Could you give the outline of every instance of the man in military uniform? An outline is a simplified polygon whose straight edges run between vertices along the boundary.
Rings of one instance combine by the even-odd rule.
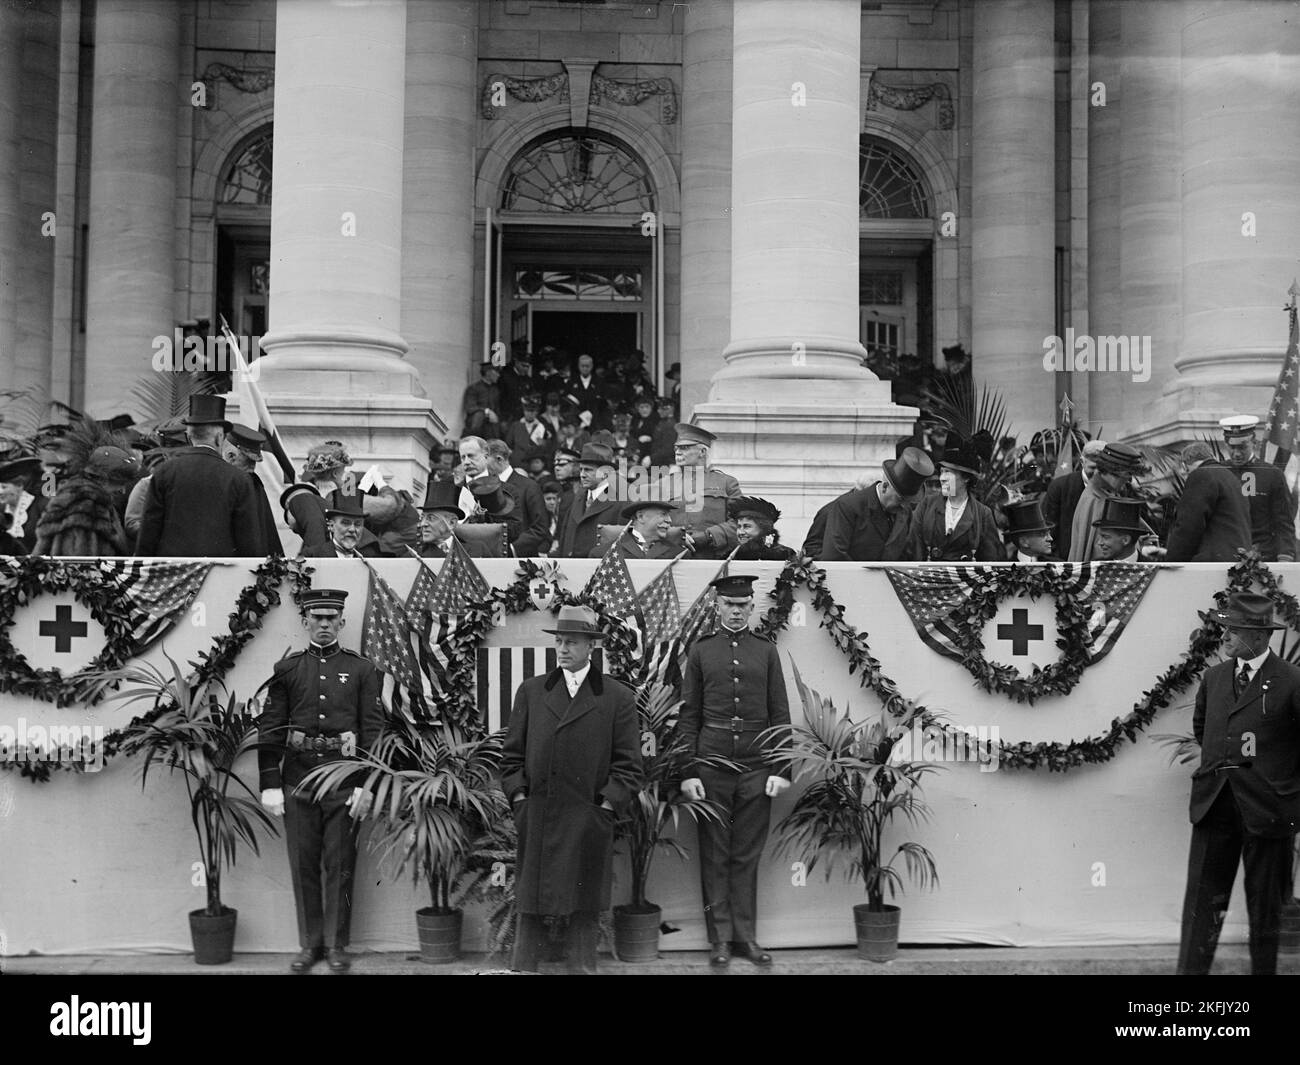
[[[769,966],[773,958],[756,943],[756,905],[758,866],[768,834],[771,800],[789,787],[789,780],[772,767],[768,749],[757,738],[766,728],[790,724],[787,694],[776,646],[752,633],[747,623],[754,607],[753,576],[736,575],[714,580],[720,626],[712,635],[697,639],[688,656],[679,729],[688,750],[698,759],[721,757],[739,765],[739,770],[718,768],[698,761],[688,766],[681,790],[691,799],[709,799],[721,806],[721,822],[700,821],[699,844],[703,905],[711,949],[710,964],[725,967],[734,953],[760,966]]]
[[[1295,505],[1283,471],[1257,457],[1255,434],[1260,419],[1249,415],[1238,415],[1225,418],[1220,421],[1229,455],[1225,466],[1240,480],[1242,493],[1249,505],[1253,545],[1264,562],[1290,562],[1295,560],[1296,549],[1294,529]]]
[[[681,491],[657,492],[658,498],[684,498],[683,509],[673,515],[673,524],[684,529],[683,543],[692,553],[690,557],[697,560],[724,559],[737,546],[736,521],[727,513],[727,500],[741,497],[742,491],[738,479],[709,464],[710,449],[716,438],[713,434],[697,426],[679,422],[676,427],[677,438],[674,448],[674,462],[682,471]]]
[[[284,816],[301,950],[291,963],[292,971],[304,972],[325,955],[329,939],[328,966],[340,973],[350,968],[348,946],[358,820],[368,813],[369,796],[358,788],[340,789],[316,801],[297,787],[312,769],[371,748],[383,725],[380,672],[368,659],[339,645],[337,638],[344,625],[345,590],[315,589],[302,595],[303,622],[311,641],[308,649],[277,661],[259,722],[261,803],[274,816]]]
[[[267,437],[259,431],[240,424],[233,424],[226,434],[222,449],[222,455],[229,464],[248,473],[253,485],[253,502],[268,555],[280,556],[284,553],[273,513],[271,509],[262,483],[255,468],[263,459],[263,447],[267,442]]]

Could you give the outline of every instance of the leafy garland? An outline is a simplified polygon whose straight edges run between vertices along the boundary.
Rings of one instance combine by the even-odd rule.
[[[1101,764],[1113,758],[1124,741],[1133,742],[1175,695],[1189,687],[1202,673],[1221,644],[1225,630],[1209,611],[1198,613],[1203,624],[1190,635],[1188,649],[1179,662],[1169,667],[1126,715],[1113,719],[1106,733],[1066,743],[1048,742],[999,743],[999,767],[1063,771],[1087,764]],[[826,572],[805,556],[790,561],[780,574],[770,595],[776,602],[762,617],[756,631],[771,639],[788,626],[796,587],[806,586],[833,642],[849,658],[849,674],[859,673],[861,686],[875,692],[898,725],[906,727],[914,721],[960,740],[967,734],[939,720],[933,711],[902,696],[896,683],[885,674],[878,660],[871,654],[866,635],[844,620],[844,609],[826,588]],[[1257,583],[1293,629],[1300,629],[1300,602],[1280,588],[1280,579],[1273,575],[1254,553],[1243,553],[1242,561],[1230,568],[1228,586],[1214,595],[1216,607],[1223,610],[1231,593],[1248,591]]]
[[[242,590],[229,617],[228,631],[215,639],[210,649],[200,652],[193,681],[197,685],[221,681],[227,675],[245,646],[255,637],[270,609],[281,602],[280,588],[285,578],[290,577],[295,603],[310,586],[311,569],[298,560],[269,557],[255,570],[253,583]],[[0,768],[19,770],[21,776],[37,782],[49,781],[52,768],[78,772],[85,772],[84,762],[75,750],[63,748],[57,751],[33,750],[24,758],[0,758]],[[37,557],[18,559],[21,571],[45,574],[46,590],[60,586],[56,583],[66,579],[70,588],[78,578],[67,576],[68,572],[89,567],[82,564],[61,563]],[[102,745],[103,760],[107,762],[120,751],[126,728],[106,733]],[[175,707],[168,702],[134,719],[128,726],[148,723]],[[106,670],[118,668],[105,651],[96,661]],[[0,657],[4,654],[7,642],[6,623],[0,620]],[[11,607],[7,614],[0,612],[0,618],[12,621]]]

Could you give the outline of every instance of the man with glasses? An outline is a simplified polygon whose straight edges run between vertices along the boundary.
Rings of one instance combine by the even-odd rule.
[[[710,448],[716,439],[715,435],[697,426],[679,422],[676,427],[677,439],[674,448],[674,463],[681,471],[681,482],[676,491],[658,491],[654,498],[683,499],[683,508],[673,514],[673,524],[683,529],[683,545],[691,551],[693,559],[723,559],[737,546],[736,521],[727,514],[728,500],[740,498],[743,494],[738,479],[710,465]]]

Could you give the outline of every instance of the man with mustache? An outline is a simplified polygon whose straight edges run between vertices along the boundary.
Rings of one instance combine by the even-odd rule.
[[[364,532],[365,513],[357,496],[343,496],[337,506],[326,509],[325,513],[331,541],[318,547],[305,547],[299,557],[379,557],[378,541],[374,541],[359,548],[358,544]]]

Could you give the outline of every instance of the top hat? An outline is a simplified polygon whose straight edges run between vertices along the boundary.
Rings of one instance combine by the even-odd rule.
[[[1259,424],[1259,417],[1247,415],[1236,415],[1220,419],[1219,424],[1226,441],[1248,437],[1252,438]]]
[[[779,520],[781,513],[771,502],[758,497],[742,496],[727,501],[727,508],[731,517],[737,519],[744,517],[755,518],[773,525]]]
[[[980,456],[972,443],[959,441],[954,444],[947,444],[939,464],[943,467],[978,477],[980,470]]]
[[[600,639],[601,633],[597,621],[597,614],[589,608],[575,605],[565,605],[560,608],[555,628],[546,628],[541,631],[551,634],[581,635]]]
[[[325,515],[327,519],[336,517],[365,518],[365,514],[360,497],[356,495],[345,495],[339,494],[334,497],[338,502],[332,506],[326,508]]]
[[[716,436],[703,428],[687,423],[677,423],[676,428],[676,444],[711,446],[716,440]]]
[[[232,424],[225,419],[226,400],[223,396],[199,394],[192,394],[189,398],[189,413],[182,423],[186,425],[220,425],[228,432]]]
[[[286,507],[288,502],[293,496],[303,492],[309,492],[316,495],[320,494],[314,485],[298,482],[296,482],[286,487],[279,497],[279,504],[282,510]]]
[[[1010,538],[1022,534],[1038,532],[1050,532],[1054,526],[1044,518],[1041,499],[1033,499],[1004,504],[1003,510],[1008,520],[1006,536]]]
[[[42,465],[38,457],[24,457],[7,462],[0,466],[0,484],[6,483],[19,484],[26,489],[33,479],[41,475]]]
[[[1110,528],[1141,535],[1150,531],[1142,519],[1141,512],[1143,503],[1141,499],[1131,498],[1105,497],[1101,517],[1091,523],[1094,528]]]
[[[1132,474],[1141,470],[1143,464],[1140,453],[1134,448],[1125,444],[1113,443],[1107,443],[1096,459],[1097,467],[1103,472],[1126,474]]]
[[[262,449],[268,438],[260,431],[235,423],[227,432],[228,440],[240,448],[255,455],[260,459],[262,455]]]
[[[317,589],[313,588],[301,593],[299,600],[301,608],[305,613],[328,611],[334,613],[339,613],[343,611],[348,592],[344,590],[332,589]]]
[[[464,512],[458,503],[460,488],[452,481],[429,480],[424,503],[419,509],[423,511],[447,511],[455,513],[458,519],[463,520],[465,516]]]
[[[627,504],[622,510],[622,516],[625,522],[635,517],[640,511],[652,508],[657,508],[667,511],[673,511],[679,509],[676,503],[652,499],[640,499]]]
[[[1227,611],[1217,610],[1213,611],[1213,618],[1229,629],[1245,629],[1260,630],[1285,628],[1285,625],[1273,620],[1273,602],[1268,596],[1254,593],[1234,593],[1229,596]]]
[[[733,598],[741,598],[753,596],[753,582],[758,579],[755,575],[727,575],[716,579],[710,582],[709,586],[715,589],[719,596]]]
[[[614,466],[614,460],[613,449],[605,444],[592,442],[584,445],[580,457],[580,463],[601,466]]]
[[[489,516],[500,517],[508,515],[514,510],[515,500],[504,488],[498,478],[490,477],[483,480],[471,483],[470,487],[477,503]]]
[[[929,456],[921,449],[914,447],[907,447],[898,459],[885,461],[882,465],[884,475],[893,488],[904,498],[912,498],[922,491],[925,481],[935,473],[935,468]]]

